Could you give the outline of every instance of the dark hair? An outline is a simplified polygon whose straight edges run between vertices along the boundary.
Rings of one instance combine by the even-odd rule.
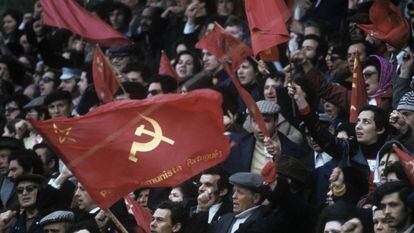
[[[411,194],[413,190],[411,186],[407,183],[402,181],[397,181],[393,182],[388,182],[378,187],[376,191],[374,192],[373,197],[374,204],[379,207],[381,206],[381,201],[383,197],[390,194],[397,193],[401,201],[406,205],[407,205],[407,197]]]
[[[181,203],[172,202],[168,200],[163,202],[156,208],[159,209],[166,209],[170,210],[171,214],[171,219],[172,225],[174,225],[178,223],[182,223],[184,225],[186,219],[186,215],[184,209],[184,208]]]
[[[193,59],[193,66],[194,66],[193,70],[193,74],[195,74],[201,71],[202,69],[202,67],[200,59],[191,52],[189,51],[181,51],[176,57],[173,64],[174,68],[175,68],[179,61],[179,58],[183,55],[188,55],[192,57]]]
[[[22,149],[12,152],[8,159],[9,163],[13,160],[17,160],[18,164],[23,168],[24,172],[25,173],[31,172],[29,171],[32,170],[32,174],[34,174],[43,175],[44,171],[43,170],[43,165],[40,159],[37,155],[33,150]]]
[[[175,92],[177,90],[177,86],[178,86],[177,82],[173,77],[166,75],[159,75],[150,80],[149,84],[154,83],[159,83],[161,84],[161,88],[164,94]]]
[[[381,130],[383,129],[385,130],[383,134],[382,134],[380,138],[383,139],[384,139],[387,137],[389,128],[388,121],[388,116],[385,112],[385,111],[380,108],[381,107],[371,105],[367,105],[363,107],[362,107],[360,111],[358,112],[360,113],[364,111],[370,111],[374,113],[374,120],[376,127],[377,130]]]
[[[68,103],[66,104],[72,104],[72,99],[71,95],[68,91],[64,91],[58,90],[51,93],[45,97],[44,104],[47,108],[48,106],[48,105],[56,101],[60,100],[64,100]]]
[[[409,183],[409,180],[405,172],[402,164],[400,161],[397,161],[391,164],[386,166],[383,171],[385,177],[389,174],[394,172],[399,180],[404,182]]]
[[[325,224],[328,222],[333,221],[337,221],[343,224],[349,220],[355,217],[358,217],[358,215],[355,207],[345,202],[338,202],[330,206],[325,207],[319,217],[318,223],[317,226],[317,233],[322,233],[324,232]]]
[[[206,170],[201,173],[203,176],[203,174],[214,175],[218,175],[220,178],[217,183],[218,189],[219,192],[225,189],[230,190],[229,175],[223,168],[219,166],[215,166]]]
[[[38,149],[43,148],[47,149],[45,151],[45,163],[47,164],[51,162],[51,161],[55,161],[55,165],[53,168],[54,171],[57,171],[59,167],[59,159],[55,152],[45,143],[40,143],[33,146],[33,150],[35,151]]]
[[[143,77],[144,82],[148,82],[152,74],[149,67],[143,64],[138,62],[133,62],[135,63],[129,63],[123,68],[122,73],[126,73],[124,74],[131,72],[140,72],[142,79]]]
[[[347,46],[347,51],[348,49],[351,45],[359,44],[363,44],[365,47],[365,52],[367,55],[367,56],[373,53],[374,49],[373,48],[367,41],[363,40],[353,40],[349,42]]]
[[[132,99],[145,99],[147,96],[147,90],[141,83],[135,82],[123,82],[122,85],[127,93],[129,94],[129,98]],[[115,94],[116,95],[120,95],[124,94],[123,89],[120,87]]]
[[[121,11],[125,18],[124,19],[125,21],[123,26],[128,26],[130,22],[132,17],[131,10],[128,6],[120,2],[113,2],[111,3],[113,4],[109,5],[108,12],[109,13],[108,16],[112,11],[119,10]]]
[[[9,15],[17,22],[16,26],[16,30],[17,29],[22,21],[23,17],[23,15],[21,11],[14,9],[7,9],[2,15],[2,19],[5,19],[3,18]]]
[[[377,69],[378,75],[379,78],[381,74],[381,65],[379,60],[375,57],[373,57],[369,56],[365,61],[365,62],[362,63],[362,69],[363,69],[369,66],[373,66]]]
[[[305,40],[314,40],[318,42],[318,45],[316,49],[316,54],[315,59],[317,59],[321,56],[323,56],[325,55],[327,50],[326,43],[321,37],[316,35],[310,34],[305,36],[304,37],[302,41],[302,45]]]

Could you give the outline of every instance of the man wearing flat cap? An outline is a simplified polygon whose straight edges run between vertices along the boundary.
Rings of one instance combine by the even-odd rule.
[[[235,133],[230,135],[230,140],[235,142],[236,146],[233,147],[229,156],[223,164],[223,168],[230,174],[233,174],[237,172],[251,172],[259,174],[266,163],[275,159],[283,154],[286,154],[302,158],[309,156],[312,156],[312,151],[304,149],[303,145],[298,145],[291,141],[285,136],[277,130],[278,114],[280,110],[279,105],[272,101],[263,100],[256,103],[263,116],[265,125],[270,135],[270,139],[265,139],[264,135],[259,128],[258,124],[249,116],[247,120],[250,121],[253,133],[245,134],[237,134]]]
[[[280,211],[275,211],[271,209],[270,205],[261,205],[266,197],[267,186],[263,185],[263,179],[261,175],[248,172],[242,172],[234,174],[230,178],[230,183],[234,185],[232,198],[233,202],[233,213],[229,213],[221,217],[217,222],[212,224],[209,230],[210,233],[236,233],[251,232],[254,228],[254,232],[284,232],[288,229],[286,223],[282,220]]]
[[[62,117],[68,118],[71,117],[73,107],[72,98],[69,92],[67,91],[55,91],[45,97],[44,104],[47,107],[49,114],[51,118]]]
[[[74,110],[76,109],[80,101],[81,95],[80,97],[80,92],[77,84],[79,81],[81,76],[82,70],[75,68],[62,67],[62,74],[60,77],[61,82],[58,88],[58,89],[62,91],[66,91],[70,93]],[[72,112],[76,114],[76,111]]]
[[[44,233],[67,233],[72,225],[75,219],[74,213],[70,211],[68,211],[58,210],[51,213],[40,220],[40,224],[41,226],[42,224]]]

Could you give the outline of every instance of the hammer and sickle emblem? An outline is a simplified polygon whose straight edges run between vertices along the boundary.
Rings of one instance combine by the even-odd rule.
[[[147,130],[144,125],[140,125],[140,126],[136,128],[135,133],[136,136],[140,136],[144,134],[152,137],[154,138],[150,141],[145,143],[135,142],[135,140],[132,144],[130,152],[129,159],[130,160],[136,163],[139,159],[135,156],[137,152],[148,152],[154,150],[161,142],[162,141],[168,144],[173,145],[174,145],[174,141],[172,139],[168,138],[163,135],[162,129],[158,123],[158,122],[151,118],[140,115],[142,118],[149,122],[152,126],[154,131]]]
[[[353,105],[352,104],[350,109],[353,111],[356,111],[357,110],[355,106]]]

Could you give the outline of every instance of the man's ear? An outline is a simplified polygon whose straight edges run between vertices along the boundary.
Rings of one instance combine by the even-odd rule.
[[[256,206],[257,205],[260,203],[261,198],[261,194],[257,193],[254,193],[253,198],[253,202]]]
[[[228,189],[226,188],[224,189],[219,192],[219,196],[222,197],[226,196],[228,193]]]
[[[182,227],[182,225],[180,222],[175,224],[172,226],[172,232],[179,232]]]

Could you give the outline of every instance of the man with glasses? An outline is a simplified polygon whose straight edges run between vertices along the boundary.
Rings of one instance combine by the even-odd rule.
[[[50,71],[46,71],[40,79],[39,84],[40,95],[43,96],[45,96],[51,93],[56,90],[59,85],[60,85],[60,81],[57,77],[56,73],[54,71],[48,70]]]
[[[42,226],[39,223],[42,217],[37,207],[37,201],[39,197],[39,190],[44,180],[43,176],[30,174],[31,175],[23,175],[19,177],[16,181],[16,190],[21,211],[19,212],[14,211],[10,210],[0,214],[0,232],[8,232],[12,233],[23,232],[28,232],[39,233],[43,232]],[[14,222],[14,223],[11,227],[9,226]],[[16,219],[15,221],[11,220]]]
[[[169,76],[164,75],[160,75],[160,76],[153,78],[149,83],[148,89],[148,93],[147,97],[163,94],[175,93],[177,89],[177,81],[173,78]]]

